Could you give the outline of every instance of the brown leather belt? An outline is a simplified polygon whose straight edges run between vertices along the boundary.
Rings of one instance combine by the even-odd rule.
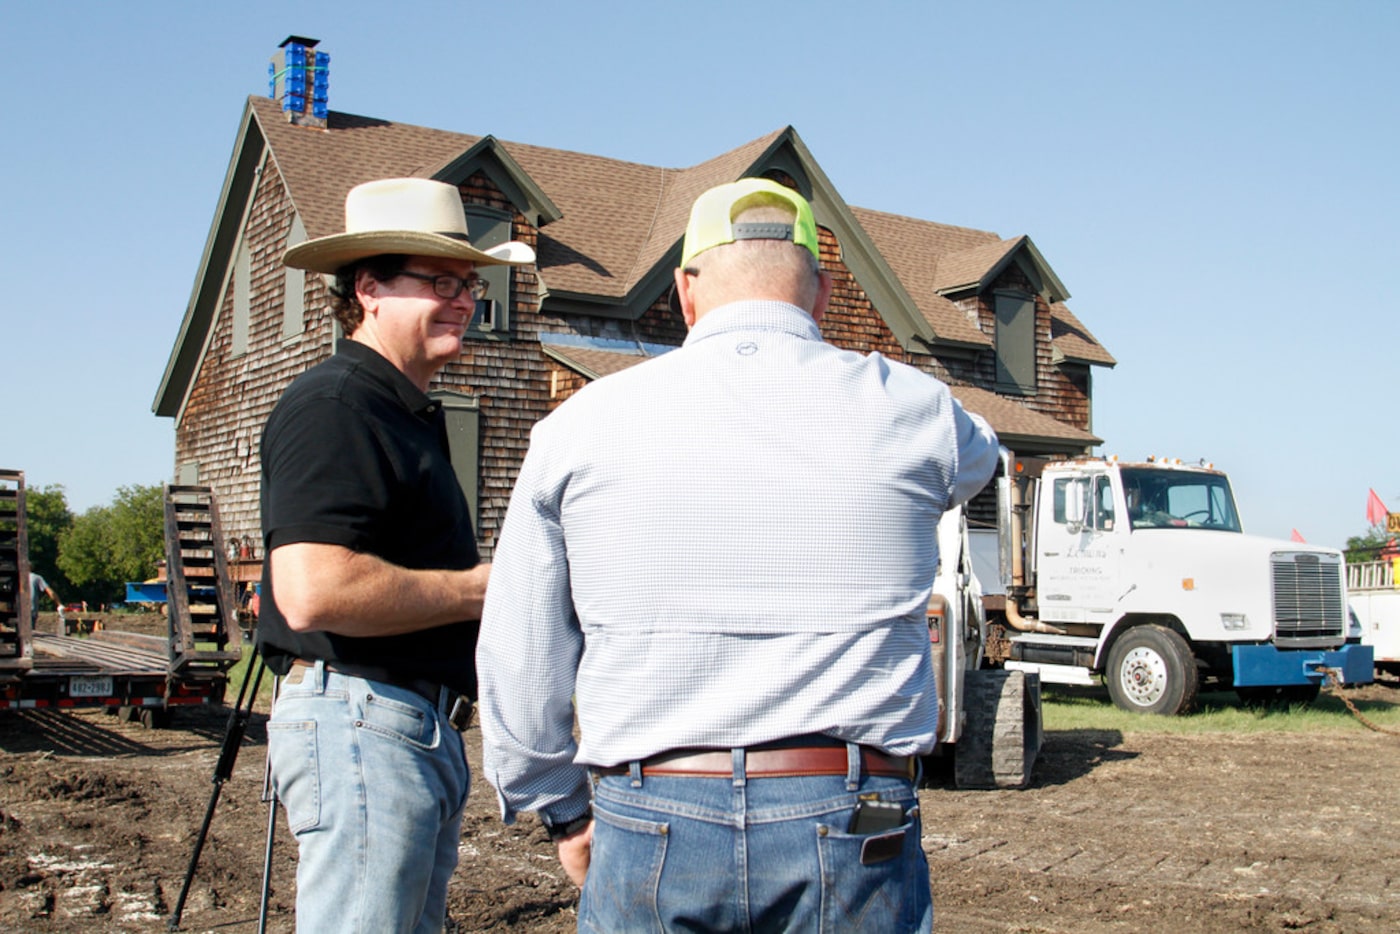
[[[844,744],[779,748],[746,749],[744,770],[747,778],[843,775],[847,774],[847,752]],[[694,777],[732,777],[732,753],[727,750],[679,750],[652,757],[642,762],[643,776]],[[890,756],[876,750],[863,747],[860,751],[863,774],[913,779],[915,773],[914,758]],[[598,775],[625,775],[631,773],[628,764],[594,769]]]
[[[470,723],[472,714],[472,702],[470,698],[447,686],[445,697],[442,692],[445,686],[425,679],[415,679],[387,677],[381,674],[373,675],[361,673],[352,666],[337,663],[325,662],[325,668],[329,671],[389,684],[412,691],[427,700],[435,707],[446,713],[450,725],[459,732],[466,730]],[[308,669],[314,668],[315,661],[294,657],[291,661],[293,668]]]

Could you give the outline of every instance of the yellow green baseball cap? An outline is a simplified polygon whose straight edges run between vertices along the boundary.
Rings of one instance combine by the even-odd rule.
[[[681,266],[685,266],[698,254],[713,247],[747,239],[765,239],[788,240],[811,251],[815,258],[820,259],[819,239],[811,206],[801,194],[786,186],[765,178],[745,178],[712,188],[700,195],[693,205],[684,239]],[[795,211],[794,223],[734,223],[732,218],[756,199],[761,202],[775,198],[792,206]]]

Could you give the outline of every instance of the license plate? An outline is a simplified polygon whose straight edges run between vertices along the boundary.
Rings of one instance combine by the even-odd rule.
[[[113,695],[113,679],[109,676],[75,676],[69,678],[69,697],[103,697]]]

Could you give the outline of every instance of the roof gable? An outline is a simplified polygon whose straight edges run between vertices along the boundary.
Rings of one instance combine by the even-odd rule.
[[[704,189],[749,175],[778,173],[791,178],[810,200],[818,223],[835,234],[844,262],[902,347],[923,351],[942,345],[987,348],[992,342],[948,296],[964,289],[984,287],[1010,262],[1018,262],[1052,303],[1052,334],[1058,359],[1113,366],[1112,358],[1062,304],[1064,289],[1027,236],[1004,241],[994,234],[848,206],[793,128],[785,127],[688,168],[672,169],[333,112],[324,130],[290,124],[272,99],[249,98],[192,294],[153,407],[158,415],[178,416],[206,345],[250,195],[264,158],[273,162],[309,239],[342,230],[344,196],[355,184],[381,177],[419,176],[459,183],[483,171],[537,230],[537,272],[543,284],[545,312],[639,319],[665,291],[677,262],[690,205]]]

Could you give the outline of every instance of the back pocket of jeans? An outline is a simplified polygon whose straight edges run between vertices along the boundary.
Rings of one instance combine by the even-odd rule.
[[[818,832],[817,846],[822,874],[822,931],[869,930],[908,931],[918,918],[924,899],[913,887],[928,884],[928,870],[920,848],[918,822],[910,821],[900,826],[872,834],[850,834],[831,828]]]
[[[268,737],[268,751],[275,792],[285,808],[290,831],[296,833],[315,828],[320,822],[320,781],[316,737],[316,722],[312,720],[297,721],[269,721],[267,725]]]
[[[579,905],[579,926],[581,930],[607,932],[620,930],[659,931],[660,927],[640,921],[657,918],[656,895],[667,848],[670,825],[610,813],[595,800],[592,848],[593,865],[606,865],[608,872],[589,871]]]

